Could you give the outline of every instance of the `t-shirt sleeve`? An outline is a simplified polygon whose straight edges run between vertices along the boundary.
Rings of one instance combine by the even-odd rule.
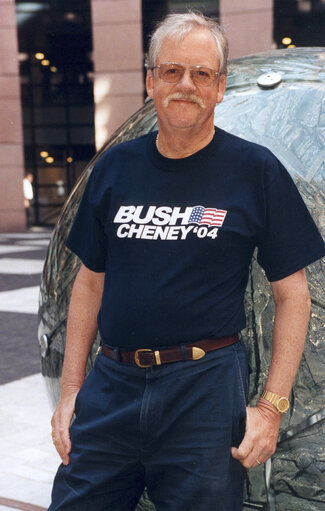
[[[105,272],[108,246],[108,242],[103,223],[96,204],[96,175],[95,177],[96,168],[94,168],[88,181],[84,192],[75,218],[65,245],[78,256],[87,268],[95,272]]]
[[[325,246],[324,241],[313,220],[297,188],[290,175],[279,161],[275,159],[272,163],[272,169],[269,164],[265,181],[265,215],[264,224],[258,245],[258,251],[257,260],[264,270],[269,281],[276,281],[286,277],[307,266],[325,255]]]

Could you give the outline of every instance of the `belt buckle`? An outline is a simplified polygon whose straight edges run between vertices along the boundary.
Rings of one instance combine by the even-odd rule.
[[[136,365],[141,368],[147,368],[152,366],[155,365],[151,363],[149,364],[142,364],[139,358],[139,354],[145,352],[153,352],[153,350],[151,349],[137,349],[135,352],[134,357]]]

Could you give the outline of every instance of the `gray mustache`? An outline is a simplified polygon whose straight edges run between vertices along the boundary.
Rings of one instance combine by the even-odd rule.
[[[186,94],[179,92],[176,93],[170,94],[170,95],[166,97],[163,103],[164,103],[164,107],[166,107],[167,108],[171,100],[188,100],[193,102],[197,104],[203,109],[207,108],[204,104],[202,99],[193,94]]]

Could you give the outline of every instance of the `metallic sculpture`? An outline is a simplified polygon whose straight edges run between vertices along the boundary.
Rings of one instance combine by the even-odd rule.
[[[321,232],[325,235],[325,178],[324,147],[325,113],[325,50],[312,48],[273,51],[234,60],[230,63],[227,91],[224,100],[215,110],[215,124],[239,136],[266,146],[281,160],[294,178],[303,197]],[[312,302],[311,320],[304,354],[291,398],[292,407],[282,423],[277,450],[272,460],[264,466],[248,472],[244,510],[256,509],[272,511],[325,511],[325,282],[324,261],[318,261],[307,269]],[[156,129],[156,116],[151,100],[122,126],[90,163],[68,199],[53,234],[44,268],[41,285],[39,317],[39,340],[41,347],[41,366],[51,400],[54,406],[59,398],[59,385],[64,353],[66,319],[71,290],[80,262],[64,245],[87,179],[99,155],[110,146]],[[254,405],[263,388],[270,357],[270,340],[274,308],[270,293],[270,286],[258,264],[253,259],[246,295],[247,327],[244,333],[251,366],[249,401]],[[138,504],[138,511],[150,511],[153,507],[145,495]],[[99,342],[98,336],[88,359],[87,371],[91,369]]]

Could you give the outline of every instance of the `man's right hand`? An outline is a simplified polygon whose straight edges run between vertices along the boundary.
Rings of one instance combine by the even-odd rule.
[[[74,413],[76,396],[85,379],[87,359],[98,329],[97,318],[100,307],[104,284],[105,273],[95,273],[82,264],[75,280],[72,291],[68,316],[64,360],[61,381],[61,396],[51,421],[53,430],[52,434],[54,445],[60,456],[64,465],[68,465],[70,461],[69,454],[71,450],[70,429],[71,421]]]
[[[71,450],[70,427],[75,408],[75,402],[79,389],[79,388],[70,392],[60,399],[51,420],[53,442],[56,449],[61,458],[64,465],[68,465],[70,462],[69,454]]]

